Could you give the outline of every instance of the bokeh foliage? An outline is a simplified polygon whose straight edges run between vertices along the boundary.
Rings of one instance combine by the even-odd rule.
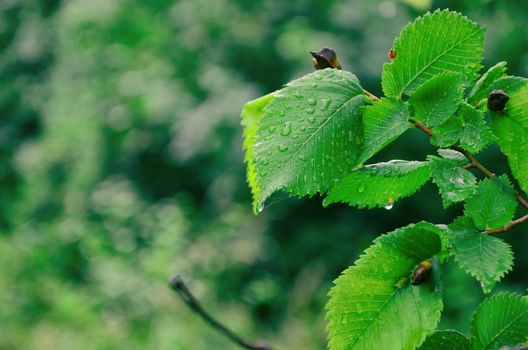
[[[447,222],[461,213],[463,207],[454,204],[446,212],[432,185],[427,185],[415,198],[401,200],[392,210],[360,210],[337,204],[323,209],[319,200],[290,200],[280,194],[271,198],[259,218],[252,214],[243,161],[240,114],[244,102],[278,88],[284,83],[313,70],[308,51],[327,46],[338,50],[343,67],[357,75],[366,89],[378,94],[381,90],[379,73],[395,35],[406,22],[429,9],[449,7],[486,26],[485,67],[507,60],[510,74],[528,75],[528,11],[523,1],[487,0],[442,1],[408,0],[403,2],[346,0],[319,1],[165,0],[148,1],[132,0],[1,0],[0,7],[0,349],[200,349],[233,347],[189,312],[167,287],[168,276],[179,271],[202,302],[232,327],[253,338],[264,338],[283,349],[321,349],[325,343],[323,308],[331,281],[363,251],[378,234],[418,221]],[[484,298],[476,282],[452,265],[444,275],[447,295],[443,325],[467,330],[473,308]],[[500,287],[521,291],[527,288],[523,266],[528,263],[526,226],[503,235],[515,249],[516,267]],[[405,136],[389,151],[376,156],[377,161],[391,158],[424,159],[429,150],[426,137],[416,132]],[[508,167],[496,148],[489,148],[480,159],[500,174]]]

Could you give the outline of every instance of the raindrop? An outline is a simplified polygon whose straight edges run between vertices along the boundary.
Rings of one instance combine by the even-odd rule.
[[[315,113],[315,109],[311,108],[307,108],[306,110],[305,108],[305,112],[309,114],[313,114]]]
[[[272,152],[273,151],[269,150],[265,153],[268,155],[272,155]]]
[[[259,204],[257,209],[258,213],[261,213],[263,211],[264,207],[264,206],[263,204]]]
[[[280,116],[285,116],[285,114],[286,114],[284,110],[280,110],[279,113]]]
[[[297,91],[294,95],[296,98],[301,99],[303,98],[303,95],[299,92]]]
[[[315,106],[317,103],[318,102],[314,99],[311,98],[307,100],[307,104],[311,106]]]
[[[283,136],[287,136],[291,134],[292,130],[290,123],[286,123],[284,126],[283,130],[281,131],[281,135]]]
[[[362,193],[363,192],[364,192],[366,188],[364,184],[360,185],[358,188],[358,192]]]
[[[321,103],[321,107],[319,108],[323,111],[326,111],[328,109],[331,102],[331,100],[329,99],[323,99]]]
[[[288,146],[282,145],[280,145],[279,148],[279,152],[284,152],[288,150]]]
[[[304,126],[302,126],[298,129],[301,131],[305,131],[306,129],[306,127]]]
[[[393,203],[389,203],[383,207],[385,208],[383,209],[390,210],[393,208],[394,204]]]
[[[274,126],[270,126],[268,129],[269,133],[274,133],[276,129],[276,127]]]
[[[308,117],[307,120],[309,123],[313,124],[315,121],[316,120],[315,117]]]

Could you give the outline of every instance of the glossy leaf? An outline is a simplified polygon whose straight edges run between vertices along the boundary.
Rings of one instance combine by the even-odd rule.
[[[410,116],[407,104],[400,101],[390,99],[382,98],[381,101],[375,102],[373,105],[365,107],[363,111],[364,143],[357,164],[363,163],[401,135],[413,125],[409,121]]]
[[[438,186],[440,194],[442,198],[445,209],[454,203],[462,201],[476,193],[476,188],[477,178],[470,172],[462,167],[463,162],[451,159],[446,159],[433,156],[429,156],[430,165],[433,182]]]
[[[496,138],[487,124],[485,120],[484,112],[476,109],[467,103],[462,103],[458,113],[450,118],[444,123],[433,129],[433,134],[432,143],[441,147],[448,147],[457,143],[463,148],[472,153],[477,153],[496,140]]]
[[[484,112],[477,110],[468,104],[464,103],[460,105],[460,114],[462,118],[462,127],[460,137],[460,146],[472,153],[477,153],[496,140],[496,139],[491,130],[488,126],[485,120]]]
[[[466,336],[459,332],[454,330],[441,330],[435,332],[429,336],[423,344],[419,348],[419,350],[471,350],[471,344],[469,340]]]
[[[243,149],[246,151],[244,160],[247,164],[247,174],[246,172],[247,181],[251,190],[254,201],[259,197],[259,188],[256,181],[255,164],[253,156],[255,138],[258,128],[258,124],[260,120],[264,115],[264,108],[274,99],[273,94],[268,94],[247,103],[242,110],[242,115],[241,124],[244,128],[243,137],[244,135]],[[258,209],[254,205],[254,212]]]
[[[391,162],[372,164],[352,173],[344,178],[335,186],[330,190],[324,202],[325,206],[332,203],[341,202],[360,207],[379,207],[392,206],[395,201],[401,198],[409,196],[417,191],[429,180],[430,176],[429,166],[426,162],[410,161],[391,161]]]
[[[474,350],[497,350],[507,346],[511,346],[528,345],[528,298],[514,293],[499,293],[485,300],[477,309],[473,318],[472,325],[472,342]]]
[[[452,253],[457,263],[467,272],[479,281],[485,293],[489,293],[495,285],[507,272],[511,270],[513,263],[513,254],[510,245],[498,238],[480,232],[469,218],[461,217],[451,224],[447,233],[448,239],[452,247]]]
[[[509,165],[514,176],[525,193],[528,193],[528,99],[527,80],[523,78],[513,77],[500,78],[493,87],[503,89],[510,97],[503,112],[491,112],[491,123],[492,129],[498,139],[498,143],[502,152],[507,156]]]
[[[518,203],[515,196],[515,192],[506,175],[496,178],[488,178],[478,183],[476,194],[465,201],[464,214],[473,220],[477,228],[485,230],[500,228],[509,223],[513,217]]]
[[[507,69],[507,62],[500,62],[490,68],[482,75],[469,92],[467,96],[467,100],[472,104],[477,103],[482,99],[486,98],[492,89],[492,86],[496,80],[504,76]]]
[[[274,99],[265,107],[265,115],[261,118],[253,147],[253,159],[255,164],[256,182],[258,188],[254,206],[260,207],[270,194],[279,189],[284,189],[293,194],[301,196],[325,192],[345,175],[349,174],[356,164],[356,158],[362,142],[361,107],[364,101],[363,92],[356,77],[349,72],[331,69],[317,71],[291,82],[284,88],[276,93]]]
[[[465,77],[460,73],[446,72],[434,76],[419,87],[416,90],[410,97],[410,107],[412,111],[412,118],[423,123],[428,126],[432,127],[443,123],[457,111],[462,100],[464,91]]]
[[[356,261],[355,265],[349,268],[335,281],[335,285],[329,293],[330,299],[327,305],[327,313],[329,340],[329,349],[334,350],[376,349],[393,350],[414,350],[438,324],[442,307],[442,302],[438,279],[431,275],[423,284],[416,286],[410,285],[409,280],[418,264],[422,261],[431,258],[440,252],[441,244],[438,232],[439,228],[431,224],[424,222],[398,229],[376,239],[372,246]]]
[[[458,13],[446,10],[438,10],[433,13],[428,13],[409,24],[403,29],[400,35],[395,41],[393,47],[397,55],[392,62],[383,64],[382,85],[385,96],[399,98],[404,94],[410,95],[420,86],[432,77],[443,72],[453,72],[465,74],[469,80],[476,78],[482,58],[484,31],[482,27]]]
[[[509,76],[497,80],[493,85],[493,89],[497,89],[502,90],[508,94],[509,99],[505,106],[504,113],[520,124],[523,128],[528,128],[528,79],[519,77]],[[500,113],[493,113],[495,114],[501,114]]]

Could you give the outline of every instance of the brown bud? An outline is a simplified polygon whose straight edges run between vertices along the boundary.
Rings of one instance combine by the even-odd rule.
[[[494,90],[488,95],[487,104],[488,108],[490,111],[499,112],[503,111],[507,102],[508,102],[509,98],[508,94],[502,90]]]
[[[341,66],[336,53],[334,50],[328,48],[324,48],[318,52],[309,51],[313,58],[313,63],[316,70],[328,68],[341,69]]]
[[[390,60],[392,61],[396,56],[396,51],[392,48],[391,48],[388,53],[387,55]]]
[[[427,278],[430,274],[432,269],[432,264],[428,261],[426,260],[421,262],[414,272],[412,279],[411,284],[416,286],[422,284]]]

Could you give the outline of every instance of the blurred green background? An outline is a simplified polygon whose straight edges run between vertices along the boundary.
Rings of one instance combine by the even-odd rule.
[[[337,204],[323,210],[320,199],[289,199],[284,193],[275,195],[258,218],[251,213],[250,192],[246,185],[239,114],[244,103],[314,69],[308,51],[328,46],[337,50],[344,68],[355,73],[366,88],[379,95],[381,66],[395,36],[408,21],[430,9],[450,7],[487,26],[485,66],[507,59],[510,73],[528,76],[528,7],[524,1],[466,0],[462,1],[244,0],[0,0],[0,349],[235,349],[234,345],[207,327],[168,287],[168,278],[179,272],[202,303],[229,326],[251,339],[264,339],[278,349],[325,349],[324,303],[332,280],[358,257],[378,234],[424,219],[436,223],[448,223],[462,211],[459,205],[443,211],[436,189],[430,184],[412,198],[397,202],[392,210],[360,210]],[[478,284],[450,263],[444,270],[446,305],[441,327],[455,327],[467,333],[473,308],[484,298]],[[528,228],[524,225],[501,236],[514,245],[517,266],[497,289],[525,291],[528,256]],[[433,151],[423,134],[413,130],[376,159],[421,159]],[[498,173],[507,170],[505,159],[493,146],[479,157]]]

